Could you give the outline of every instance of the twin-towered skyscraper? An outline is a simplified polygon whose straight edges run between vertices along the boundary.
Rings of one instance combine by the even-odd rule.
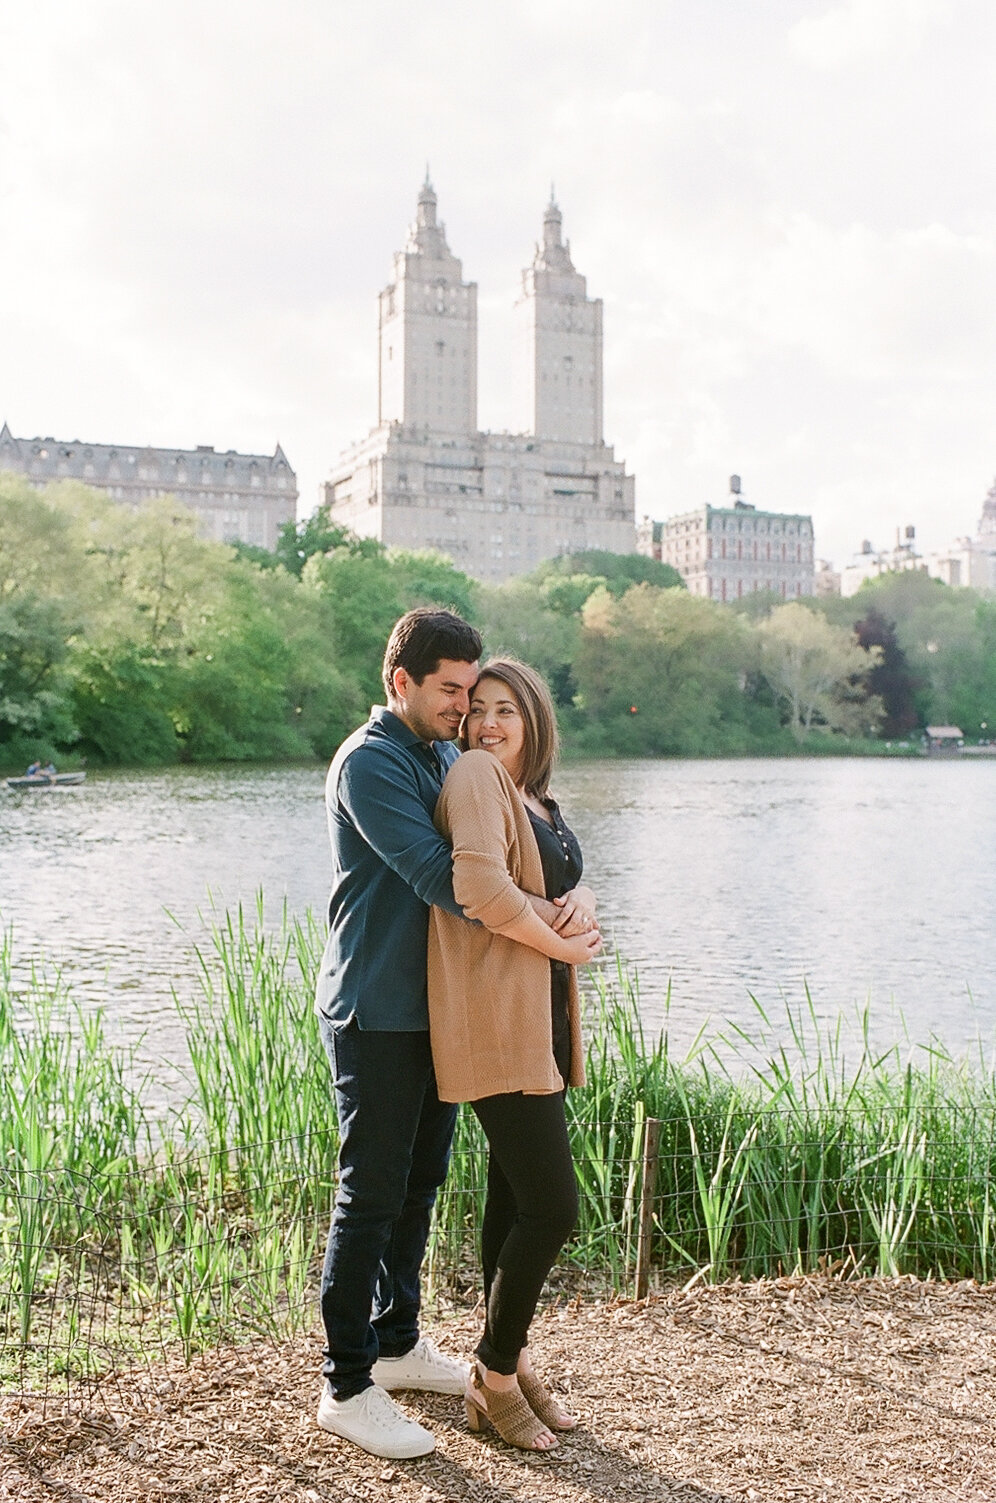
[[[331,519],[387,544],[440,549],[471,576],[495,581],[530,569],[546,558],[587,548],[632,552],[635,544],[635,482],[602,439],[602,303],[587,297],[586,279],[576,271],[563,238],[561,213],[552,198],[544,216],[542,241],[523,277],[522,295],[515,308],[521,342],[518,398],[524,432],[492,433],[477,429],[477,286],[463,280],[462,262],[450,252],[427,176],[404,250],[395,254],[393,282],[380,294],[378,328],[378,422],[367,438],[341,455],[324,489]]]

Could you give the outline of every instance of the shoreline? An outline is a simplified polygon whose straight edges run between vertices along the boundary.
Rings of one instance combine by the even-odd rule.
[[[922,747],[898,743],[854,743],[842,745],[834,741],[815,741],[805,746],[772,750],[758,749],[672,754],[668,753],[635,755],[602,747],[593,750],[562,745],[560,760],[563,765],[581,765],[600,761],[653,762],[708,762],[781,761],[843,759],[880,759],[949,762],[963,760],[996,759],[996,744],[985,746],[967,746],[953,750],[929,751]],[[249,769],[287,770],[311,768],[326,770],[329,758],[266,758],[239,760],[179,760],[139,764],[94,764],[68,756],[60,762],[59,773],[85,770],[88,779],[117,774],[157,774],[170,771],[219,771],[236,772]],[[23,768],[0,765],[0,782],[23,776]],[[12,787],[9,792],[38,791]]]

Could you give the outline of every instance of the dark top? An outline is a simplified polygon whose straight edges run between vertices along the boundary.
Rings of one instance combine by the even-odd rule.
[[[333,870],[329,912],[330,929],[316,988],[316,1010],[337,1026],[354,1018],[361,1029],[408,1032],[428,1029],[426,978],[429,905],[436,904],[457,915],[463,914],[453,895],[451,850],[434,828],[433,815],[446,771],[459,754],[455,743],[421,741],[396,715],[380,706],[374,707],[369,722],[347,739],[335,754],[326,779],[326,804]]]
[[[577,885],[583,872],[583,859],[579,844],[574,834],[564,822],[558,806],[554,800],[548,798],[543,801],[553,820],[552,826],[526,806],[539,850],[544,878],[545,896],[552,901]],[[568,966],[563,962],[551,959],[551,1000],[554,1058],[565,1082],[570,1072],[571,1050],[568,1010]]]
[[[559,897],[577,885],[583,872],[583,858],[579,844],[574,834],[564,822],[559,807],[553,799],[548,798],[543,801],[553,820],[552,825],[527,807],[539,850],[543,872],[546,897],[551,900]]]

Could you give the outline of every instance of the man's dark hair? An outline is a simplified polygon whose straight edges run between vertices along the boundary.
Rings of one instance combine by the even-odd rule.
[[[395,668],[402,667],[419,686],[427,674],[435,672],[441,659],[472,663],[479,659],[482,651],[482,640],[477,630],[451,611],[422,606],[406,613],[394,626],[385,651],[382,676],[387,697],[394,697],[393,676]]]

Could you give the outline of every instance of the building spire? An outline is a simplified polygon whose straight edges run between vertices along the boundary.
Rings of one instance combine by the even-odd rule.
[[[996,482],[995,480],[985,499],[978,525],[977,532],[980,538],[985,537],[987,541],[991,537],[996,539]]]
[[[425,179],[419,193],[417,203],[416,221],[409,235],[409,249],[438,254],[445,245],[444,227],[437,224],[437,198],[429,176],[429,167],[427,162]]]
[[[560,272],[573,273],[574,269],[570,254],[569,242],[565,245],[562,235],[563,221],[561,212],[555,198],[553,182],[551,184],[551,196],[543,217],[543,240],[537,251],[534,261],[534,268]]]

